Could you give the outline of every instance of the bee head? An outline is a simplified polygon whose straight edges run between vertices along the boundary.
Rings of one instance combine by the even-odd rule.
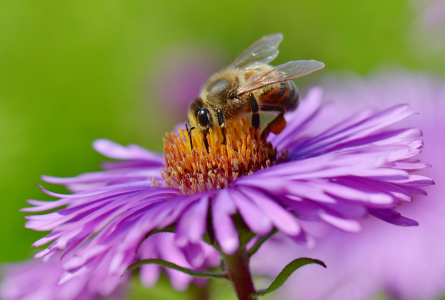
[[[203,102],[201,97],[197,97],[190,105],[189,110],[189,118],[192,124],[202,133],[206,134],[209,130],[209,128],[213,128],[213,118],[211,112],[207,108]]]

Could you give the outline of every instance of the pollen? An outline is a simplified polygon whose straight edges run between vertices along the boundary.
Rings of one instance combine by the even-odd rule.
[[[165,186],[179,189],[183,194],[188,195],[213,189],[221,189],[227,187],[239,177],[250,175],[258,171],[288,160],[288,150],[283,151],[278,154],[277,149],[268,141],[259,139],[259,131],[250,125],[247,117],[242,119],[228,123],[226,129],[226,142],[222,145],[223,137],[220,130],[210,131],[205,138],[198,130],[193,130],[191,135],[193,146],[193,150],[187,131],[180,129],[178,133],[167,133],[164,139],[164,149],[166,166],[161,173],[165,181]]]

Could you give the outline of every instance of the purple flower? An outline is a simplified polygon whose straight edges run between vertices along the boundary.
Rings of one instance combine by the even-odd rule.
[[[165,157],[133,145],[125,147],[106,140],[98,140],[93,144],[96,150],[108,157],[121,160],[104,164],[105,171],[85,174],[72,178],[42,177],[47,182],[66,185],[75,193],[68,195],[53,193],[41,188],[45,193],[61,199],[51,202],[30,200],[32,207],[23,210],[29,212],[39,212],[59,208],[55,211],[44,215],[28,216],[27,228],[43,231],[52,230],[50,234],[35,243],[36,247],[53,242],[35,257],[44,257],[63,252],[61,261],[67,277],[74,277],[92,271],[108,256],[112,257],[109,269],[110,274],[122,274],[131,264],[140,259],[137,254],[149,234],[175,225],[174,243],[182,250],[189,265],[197,269],[205,267],[208,253],[202,241],[206,238],[224,254],[233,255],[240,246],[239,229],[245,227],[258,236],[266,235],[275,228],[297,242],[310,243],[311,239],[304,227],[308,221],[325,223],[348,232],[357,232],[361,230],[360,220],[370,215],[396,225],[409,226],[417,225],[416,221],[401,216],[395,209],[399,204],[413,200],[411,194],[423,194],[421,187],[434,183],[427,177],[411,174],[428,167],[414,158],[420,151],[422,140],[420,129],[390,129],[392,125],[411,115],[406,105],[397,105],[382,111],[365,110],[333,123],[336,114],[329,103],[322,103],[322,90],[312,89],[297,110],[286,115],[288,125],[281,134],[264,141],[254,139],[256,134],[246,119],[227,125],[227,143],[222,145],[219,131],[210,134],[207,138],[209,149],[207,153],[203,137],[197,131],[193,131],[193,151],[185,131],[168,134],[164,142]]]
[[[5,300],[71,300],[120,299],[125,298],[126,290],[126,283],[129,278],[128,274],[121,275],[109,273],[109,269],[113,259],[108,255],[93,271],[72,277],[70,273],[66,273],[61,264],[61,256],[57,254],[44,261],[40,259],[34,261],[7,265],[3,267],[3,279],[0,288],[1,298]],[[182,251],[174,244],[174,235],[169,233],[159,233],[149,237],[140,245],[137,255],[137,259],[163,259],[189,269],[194,269],[186,260]],[[177,290],[186,290],[192,281],[199,286],[206,283],[205,279],[193,277],[172,269],[166,268],[165,270],[170,279],[172,286]],[[159,265],[150,264],[140,267],[140,280],[144,286],[151,287],[156,283],[162,270]],[[205,261],[200,264],[207,267],[215,267],[219,265],[220,261],[218,252],[208,245],[204,243]]]
[[[213,248],[207,244],[203,243],[201,245],[204,251],[203,261],[193,261],[195,266],[196,265],[202,266],[200,268],[196,268],[188,263],[181,249],[175,245],[174,234],[168,233],[159,233],[149,237],[140,245],[137,257],[138,260],[147,259],[162,259],[173,263],[185,268],[201,270],[205,270],[205,267],[217,267],[220,263],[219,253]],[[202,285],[206,283],[207,279],[192,277],[192,276],[170,268],[165,268],[173,287],[177,290],[186,290],[191,282],[193,282],[198,285]],[[160,275],[162,266],[153,264],[142,265],[140,269],[140,275],[142,284],[147,287],[152,287],[157,281]]]
[[[34,261],[12,264],[3,266],[3,279],[0,288],[0,295],[2,300],[78,300],[123,299],[126,292],[125,282],[128,276],[110,276],[107,269],[110,262],[106,260],[90,273],[83,276],[79,276],[63,284],[58,284],[61,277],[65,271],[60,264],[60,255],[56,255],[44,263],[41,259]]]
[[[325,82],[326,90],[325,98],[339,101],[341,111],[349,113],[357,106],[365,104],[383,107],[402,101],[408,102],[420,114],[410,119],[410,125],[420,126],[424,133],[426,146],[420,157],[433,164],[433,168],[423,169],[421,175],[435,178],[437,186],[428,188],[428,199],[422,195],[415,195],[411,204],[400,206],[399,212],[416,219],[421,224],[414,228],[405,228],[390,226],[373,218],[369,218],[360,222],[363,228],[362,234],[353,235],[326,227],[312,227],[312,232],[319,237],[313,249],[305,249],[285,240],[277,240],[266,243],[254,258],[253,269],[258,273],[276,275],[284,265],[295,258],[295,254],[322,259],[329,267],[323,270],[307,267],[291,277],[278,294],[278,299],[369,299],[380,293],[385,293],[391,299],[437,299],[445,293],[445,283],[443,279],[445,272],[445,241],[443,237],[445,230],[444,216],[445,212],[445,183],[443,150],[445,146],[445,121],[442,114],[445,109],[445,82],[424,74],[411,74],[403,72],[380,73],[366,80],[354,78],[344,81],[330,79]],[[273,264],[267,262],[264,257],[277,257]],[[402,128],[407,125],[402,123],[397,127]]]

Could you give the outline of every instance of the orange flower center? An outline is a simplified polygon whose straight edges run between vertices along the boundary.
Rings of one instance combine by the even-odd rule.
[[[192,130],[192,137],[193,149],[192,149],[187,131],[179,129],[179,136],[174,133],[167,133],[164,139],[164,147],[166,166],[162,173],[166,186],[179,189],[184,194],[188,195],[212,189],[221,189],[228,186],[240,176],[250,175],[257,171],[288,160],[288,154],[286,150],[277,155],[277,150],[271,143],[265,140],[258,140],[259,132],[249,125],[249,121],[247,117],[240,120],[228,123],[226,131],[226,143],[222,145],[223,137],[220,130],[211,131],[207,134],[208,152],[206,148],[203,134],[196,130]]]

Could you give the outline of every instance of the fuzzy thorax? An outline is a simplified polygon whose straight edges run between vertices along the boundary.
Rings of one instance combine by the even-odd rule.
[[[222,144],[223,138],[220,130],[211,131],[207,134],[208,148],[207,152],[203,134],[196,130],[192,131],[192,137],[193,149],[192,149],[187,131],[179,129],[179,135],[172,133],[167,133],[164,139],[164,147],[166,166],[162,173],[166,186],[179,189],[184,194],[188,195],[212,189],[221,189],[227,187],[240,176],[250,175],[257,171],[264,169],[281,162],[287,161],[288,155],[286,150],[278,154],[276,148],[269,142],[258,138],[259,132],[249,125],[249,120],[247,117],[227,124],[226,143]]]

